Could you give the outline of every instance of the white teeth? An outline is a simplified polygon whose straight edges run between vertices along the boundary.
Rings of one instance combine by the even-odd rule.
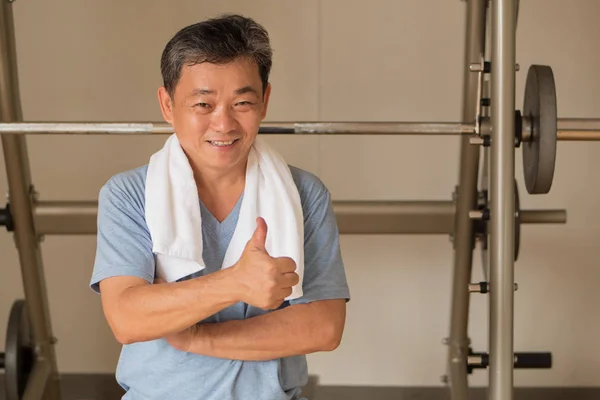
[[[232,141],[210,141],[211,144],[218,146],[227,146],[233,144],[234,140],[230,140]]]

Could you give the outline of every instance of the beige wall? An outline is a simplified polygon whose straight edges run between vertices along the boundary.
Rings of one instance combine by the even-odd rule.
[[[14,3],[23,109],[26,120],[160,120],[155,91],[160,82],[159,59],[163,45],[177,29],[196,20],[225,11],[240,11],[256,18],[270,30],[275,51],[274,88],[269,120],[411,120],[450,121],[459,119],[465,3],[458,0],[290,1],[203,1],[142,2],[61,0],[27,0]],[[600,312],[599,228],[598,143],[560,143],[554,185],[550,194],[539,198],[525,195],[518,151],[516,168],[524,208],[568,208],[569,225],[524,227],[516,277],[521,289],[516,293],[515,344],[518,351],[554,351],[553,370],[516,372],[516,385],[565,386],[597,385],[600,379]],[[411,236],[365,237],[342,237],[343,254],[353,295],[343,345],[334,353],[309,356],[311,373],[319,374],[323,384],[368,385],[437,385],[444,370],[446,349],[440,342],[448,333],[452,255],[448,237]],[[457,181],[458,145],[457,138],[391,137],[281,137],[269,138],[292,163],[319,174],[337,199],[448,199]],[[600,2],[592,0],[529,0],[521,2],[518,36],[517,104],[521,105],[524,77],[531,62],[549,64],[555,69],[560,117],[600,116],[600,54],[598,50]],[[98,299],[87,287],[95,253],[95,236],[45,238],[43,253],[61,372],[111,372],[120,351],[105,324]],[[100,186],[114,173],[146,163],[149,155],[160,147],[164,137],[29,137],[34,182],[43,200],[95,199]],[[3,255],[0,297],[0,326],[4,326],[11,301],[22,294],[19,267],[11,235],[0,234],[0,250]],[[473,296],[469,330],[475,350],[487,349],[487,297]],[[487,374],[478,371],[470,381],[477,385],[486,384]],[[475,254],[474,281],[480,279],[479,253]],[[0,173],[0,190],[6,191],[6,177]]]

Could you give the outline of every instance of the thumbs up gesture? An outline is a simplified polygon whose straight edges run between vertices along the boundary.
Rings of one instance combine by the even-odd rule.
[[[299,276],[295,273],[296,264],[290,257],[271,257],[268,253],[265,246],[268,228],[264,219],[259,217],[257,221],[257,227],[252,237],[247,243],[239,261],[232,267],[241,286],[241,300],[253,306],[265,309],[277,309],[292,292],[292,287],[299,282]]]

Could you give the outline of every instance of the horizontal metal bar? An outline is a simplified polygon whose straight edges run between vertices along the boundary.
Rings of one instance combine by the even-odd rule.
[[[335,213],[340,233],[347,234],[447,234],[453,232],[454,225],[455,204],[451,201],[339,201],[332,204]]]
[[[133,135],[164,134],[172,134],[173,130],[172,126],[166,123],[158,122],[21,122],[17,123],[0,123],[0,133],[5,134],[73,134],[77,135],[100,134]]]
[[[334,201],[333,206],[337,221],[340,234],[452,234],[454,227],[455,204],[451,201]],[[96,234],[97,228],[97,201],[44,201],[36,203],[34,214],[34,223],[37,235],[65,235]],[[520,210],[520,221],[525,224],[550,223],[562,224],[566,222],[566,210]]]
[[[369,134],[394,135],[401,134],[414,135],[453,135],[470,134],[474,132],[474,125],[451,122],[271,122],[260,125],[259,133],[266,134],[334,134],[356,135]],[[159,134],[173,134],[173,128],[168,123],[154,122],[19,122],[15,123],[0,123],[0,134],[75,134],[80,135],[95,134],[136,135]]]
[[[465,124],[454,122],[321,122],[301,123],[294,123],[294,133],[299,134],[332,134],[355,135],[367,134],[388,135],[453,135],[474,134],[474,124]],[[276,125],[272,128],[266,128],[271,130],[277,129]]]
[[[563,118],[557,120],[557,137],[559,141],[595,141],[600,140],[600,119],[594,118]]]
[[[566,210],[524,210],[520,212],[520,219],[521,223],[526,224],[562,224],[566,223],[567,219],[567,214]]]
[[[271,122],[262,124],[259,130],[259,134],[283,134],[326,135],[330,134],[345,135],[423,135],[446,136],[474,135],[475,125],[456,122]],[[162,122],[13,122],[9,123],[0,123],[0,134],[25,134],[36,135],[41,134],[72,135],[165,135],[173,133],[173,128],[169,124]],[[558,120],[558,141],[564,141],[580,140],[589,141],[600,140],[600,119],[586,119],[564,118]]]
[[[89,234],[96,234],[97,230],[97,201],[44,201],[35,204],[34,217],[34,224],[36,233],[41,235],[48,234],[68,235]]]
[[[576,129],[568,130],[558,130],[557,135],[557,139],[560,141],[596,141],[600,140],[600,131],[592,130],[574,130]]]

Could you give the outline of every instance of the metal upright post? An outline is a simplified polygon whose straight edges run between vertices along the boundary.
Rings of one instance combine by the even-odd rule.
[[[468,347],[469,285],[471,277],[474,241],[473,223],[469,216],[469,212],[476,208],[477,196],[477,186],[480,152],[480,146],[470,144],[469,137],[461,137],[460,153],[459,180],[457,189],[454,243],[454,267],[451,302],[450,331],[448,342],[448,366],[451,400],[466,400],[468,391],[467,364]],[[485,42],[486,0],[467,0],[466,13],[465,48],[463,69],[464,83],[462,105],[462,122],[474,123],[476,116],[476,102],[478,98],[478,77],[476,73],[471,72],[469,66],[474,63],[479,63],[484,54]]]
[[[489,400],[513,400],[513,372],[514,368],[513,341],[514,295],[514,184],[514,162],[515,156],[514,133],[516,42],[515,26],[516,10],[516,0],[493,0],[492,5],[492,52],[491,103],[492,137],[490,161],[490,208],[491,214],[490,225],[491,229],[490,246],[489,361]]]
[[[25,393],[25,398],[31,398],[37,393],[43,393],[46,400],[60,400],[58,372],[49,312],[49,308],[42,261],[38,238],[34,229],[32,187],[25,135],[5,135],[1,138],[6,167],[11,208],[14,225],[14,239],[18,250],[24,291],[30,319],[33,344],[36,356],[36,363]],[[12,5],[12,1],[0,0],[0,120],[7,122],[15,122],[22,121],[22,111],[20,102]]]

